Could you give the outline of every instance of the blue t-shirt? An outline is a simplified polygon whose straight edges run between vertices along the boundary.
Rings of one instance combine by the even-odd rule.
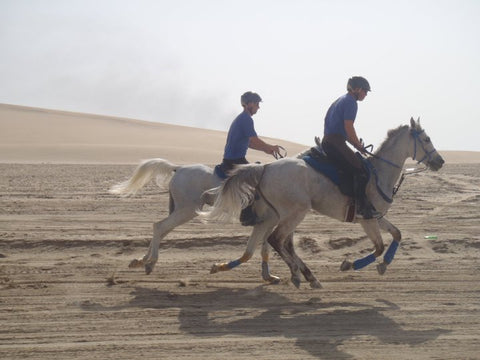
[[[324,129],[324,135],[339,134],[346,138],[346,135],[344,123],[345,120],[351,120],[355,121],[356,116],[357,112],[358,106],[356,99],[351,95],[347,93],[339,98],[332,104],[328,110],[325,118]]]
[[[228,133],[227,140],[224,151],[224,159],[235,159],[244,158],[248,149],[250,137],[258,136],[254,128],[253,118],[249,114],[245,111],[238,115],[231,125]]]

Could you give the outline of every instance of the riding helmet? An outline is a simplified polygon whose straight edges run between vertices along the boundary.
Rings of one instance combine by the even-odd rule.
[[[360,76],[354,76],[349,79],[347,85],[347,90],[351,90],[359,88],[363,89],[366,91],[371,91],[371,89],[368,81],[364,78]]]

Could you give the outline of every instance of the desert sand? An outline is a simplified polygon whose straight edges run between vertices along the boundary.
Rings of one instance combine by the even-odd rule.
[[[382,277],[372,265],[359,271],[339,272],[340,264],[346,258],[353,260],[369,253],[374,248],[358,225],[341,223],[311,212],[298,228],[294,239],[299,253],[322,283],[323,289],[311,289],[305,282],[298,289],[289,282],[289,269],[277,255],[272,255],[271,272],[283,279],[277,286],[261,281],[259,252],[247,263],[229,272],[209,274],[211,264],[236,258],[242,254],[251,229],[235,223],[204,223],[196,219],[172,231],[161,245],[158,264],[149,276],[141,269],[128,269],[128,262],[145,254],[151,238],[152,224],[168,215],[168,195],[152,182],[132,198],[119,198],[108,193],[110,186],[129,177],[140,159],[163,157],[178,163],[217,163],[224,144],[226,133],[101,116],[5,105],[0,106],[0,359],[129,359],[142,357],[156,359],[478,359],[480,351],[480,155],[475,152],[441,152],[447,162],[439,172],[425,172],[407,177],[396,196],[388,219],[402,231],[403,239],[393,262]],[[293,155],[306,147],[301,145],[278,141]],[[250,160],[271,161],[267,156],[251,153]],[[391,240],[386,233],[383,240],[388,244]]]

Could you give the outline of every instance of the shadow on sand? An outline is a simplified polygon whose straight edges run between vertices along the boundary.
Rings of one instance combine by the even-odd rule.
[[[181,331],[199,337],[217,337],[227,335],[236,335],[258,337],[276,337],[281,336],[295,340],[297,346],[318,358],[335,358],[346,359],[354,357],[340,349],[344,342],[363,336],[374,337],[382,344],[405,344],[413,346],[436,339],[439,335],[450,332],[442,329],[422,330],[405,330],[393,320],[382,313],[386,311],[400,310],[398,306],[385,300],[376,300],[378,305],[368,305],[357,302],[322,302],[317,297],[303,302],[293,302],[281,295],[268,291],[263,285],[253,289],[222,289],[192,294],[180,294],[153,289],[137,287],[131,293],[134,297],[128,304],[111,307],[107,307],[90,303],[82,308],[87,311],[116,311],[131,307],[155,309],[179,308],[178,318]]]

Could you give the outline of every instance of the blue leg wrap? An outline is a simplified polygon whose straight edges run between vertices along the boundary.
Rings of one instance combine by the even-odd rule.
[[[390,264],[391,263],[393,259],[397,249],[399,245],[399,242],[394,240],[390,245],[387,251],[384,256],[384,261],[386,264]]]
[[[354,261],[353,265],[353,269],[356,270],[358,270],[370,264],[376,260],[376,258],[374,254],[373,254],[368,255],[368,256]]]
[[[230,262],[227,264],[227,267],[230,269],[234,269],[232,268],[236,267],[241,264],[241,261],[239,260],[235,260]]]

